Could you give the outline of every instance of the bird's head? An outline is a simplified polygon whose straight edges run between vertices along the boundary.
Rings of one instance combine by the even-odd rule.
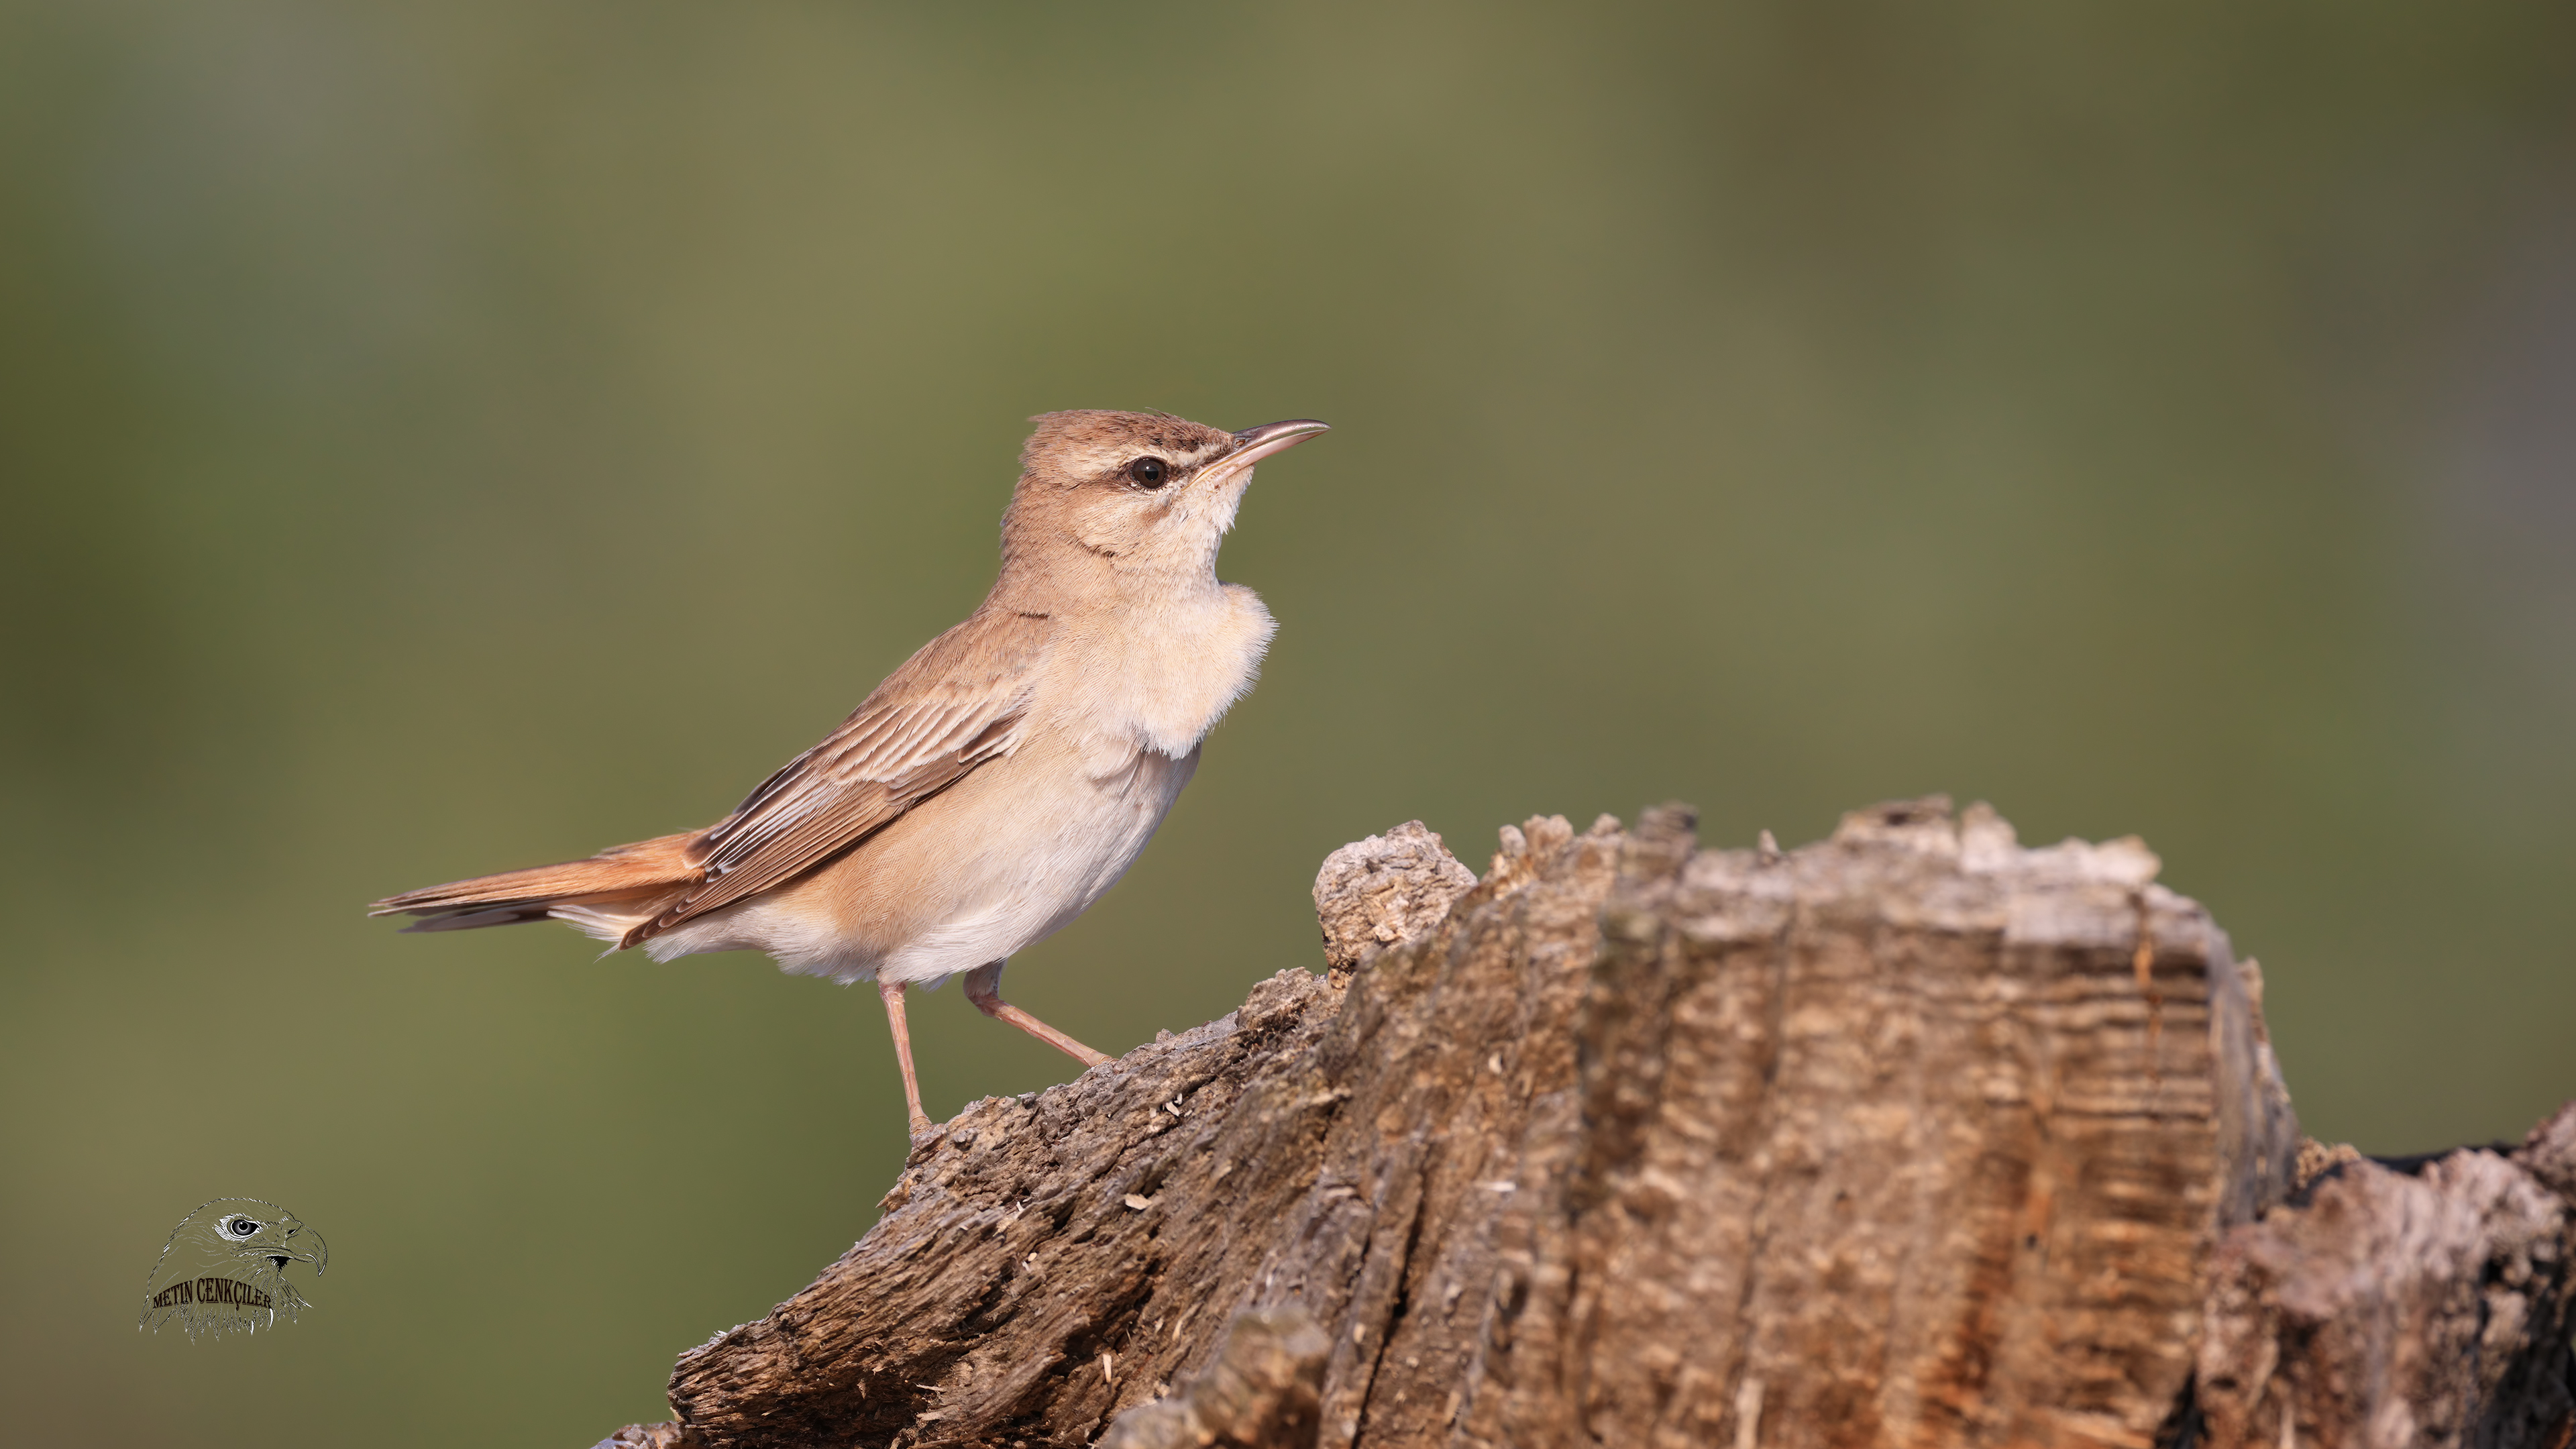
[[[1327,424],[1291,419],[1233,433],[1159,413],[1082,410],[1042,414],[1023,450],[1021,476],[1004,523],[1005,571],[1037,569],[1116,584],[1212,575],[1218,544],[1232,524],[1256,463],[1326,430]]]
[[[327,1270],[327,1247],[319,1235],[286,1210],[264,1201],[245,1199],[219,1199],[200,1208],[181,1227],[210,1259],[228,1260],[250,1271],[281,1273],[289,1262],[311,1263],[317,1275]]]

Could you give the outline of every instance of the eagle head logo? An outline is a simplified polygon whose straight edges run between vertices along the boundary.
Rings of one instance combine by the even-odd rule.
[[[148,1279],[139,1330],[175,1321],[193,1339],[203,1332],[255,1331],[272,1326],[279,1310],[293,1320],[299,1310],[311,1306],[285,1278],[290,1263],[309,1263],[317,1275],[326,1270],[327,1248],[320,1236],[292,1214],[274,1204],[247,1198],[220,1198],[201,1205],[176,1227]]]

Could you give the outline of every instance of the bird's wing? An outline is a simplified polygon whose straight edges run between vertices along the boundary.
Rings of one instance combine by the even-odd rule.
[[[760,784],[729,817],[697,836],[688,849],[704,876],[672,905],[626,934],[626,947],[708,912],[792,879],[862,840],[988,761],[1009,753],[1017,744],[1050,625],[1044,615],[982,610],[927,645],[876,689],[838,729]]]

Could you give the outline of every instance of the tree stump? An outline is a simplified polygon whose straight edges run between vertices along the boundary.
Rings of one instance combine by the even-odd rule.
[[[915,1150],[873,1230],[790,1302],[681,1356],[669,1389],[675,1420],[609,1442],[704,1449],[837,1444],[1207,1446],[2456,1445],[2569,1449],[2568,1257],[2576,1245],[2576,1107],[2521,1146],[2383,1166],[2302,1144],[2260,1017],[2260,978],[2199,906],[2153,883],[2157,860],[2135,840],[2024,849],[1994,813],[1931,799],[1855,812],[1821,845],[1703,852],[1680,806],[1577,832],[1556,817],[1514,828],[1479,879],[1416,823],[1335,853],[1316,888],[1330,975],[1281,972],[1230,1015],[1035,1095],[975,1102]]]

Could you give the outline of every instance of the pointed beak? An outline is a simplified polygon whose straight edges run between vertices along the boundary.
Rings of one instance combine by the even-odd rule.
[[[266,1255],[281,1255],[292,1261],[303,1261],[312,1265],[317,1276],[327,1271],[327,1246],[319,1235],[307,1226],[296,1221],[285,1241],[268,1249]]]
[[[1316,420],[1296,419],[1270,423],[1235,433],[1239,446],[1209,466],[1206,482],[1229,481],[1238,473],[1249,472],[1257,462],[1329,430],[1329,425]]]

